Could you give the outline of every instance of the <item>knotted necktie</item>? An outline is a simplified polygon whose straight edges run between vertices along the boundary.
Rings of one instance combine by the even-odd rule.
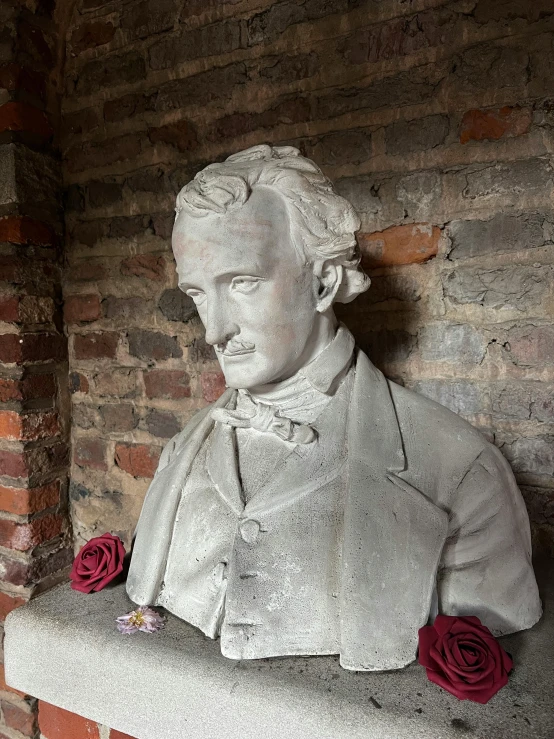
[[[280,415],[278,409],[276,412],[272,405],[256,402],[252,412],[241,410],[231,410],[224,408],[217,408],[211,411],[211,415],[213,420],[238,428],[252,428],[265,433],[273,433],[283,440],[298,444],[307,444],[313,442],[316,437],[316,432],[311,426],[295,422],[288,418]]]

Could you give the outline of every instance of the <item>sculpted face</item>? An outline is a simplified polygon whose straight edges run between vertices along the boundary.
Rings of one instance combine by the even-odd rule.
[[[206,331],[206,341],[214,347],[228,386],[235,388],[253,388],[290,377],[310,360],[321,347],[317,346],[320,341],[317,282],[312,267],[308,265],[291,243],[287,211],[281,197],[269,188],[257,187],[244,205],[223,214],[210,213],[199,219],[182,210],[176,219],[172,240],[180,286],[195,302]]]

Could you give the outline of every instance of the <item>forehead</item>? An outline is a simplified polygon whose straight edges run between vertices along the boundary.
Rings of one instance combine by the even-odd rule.
[[[254,264],[260,267],[268,266],[275,261],[295,257],[295,251],[290,238],[288,214],[282,197],[267,187],[259,187],[254,189],[249,199],[244,205],[223,214],[211,213],[201,217],[190,216],[184,208],[176,219],[172,237],[172,245],[179,273],[194,271],[196,266],[209,270],[237,267],[241,264]]]

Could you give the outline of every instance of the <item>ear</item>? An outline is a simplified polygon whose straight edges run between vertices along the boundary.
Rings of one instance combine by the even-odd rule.
[[[313,264],[314,284],[314,288],[316,300],[316,308],[318,312],[323,313],[332,305],[343,278],[343,266],[330,260],[318,260]]]

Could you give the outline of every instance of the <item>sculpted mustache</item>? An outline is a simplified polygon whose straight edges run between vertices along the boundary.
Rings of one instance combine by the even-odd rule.
[[[227,342],[215,345],[216,351],[224,355],[228,355],[239,354],[249,352],[255,350],[255,344],[243,339],[233,338]]]

